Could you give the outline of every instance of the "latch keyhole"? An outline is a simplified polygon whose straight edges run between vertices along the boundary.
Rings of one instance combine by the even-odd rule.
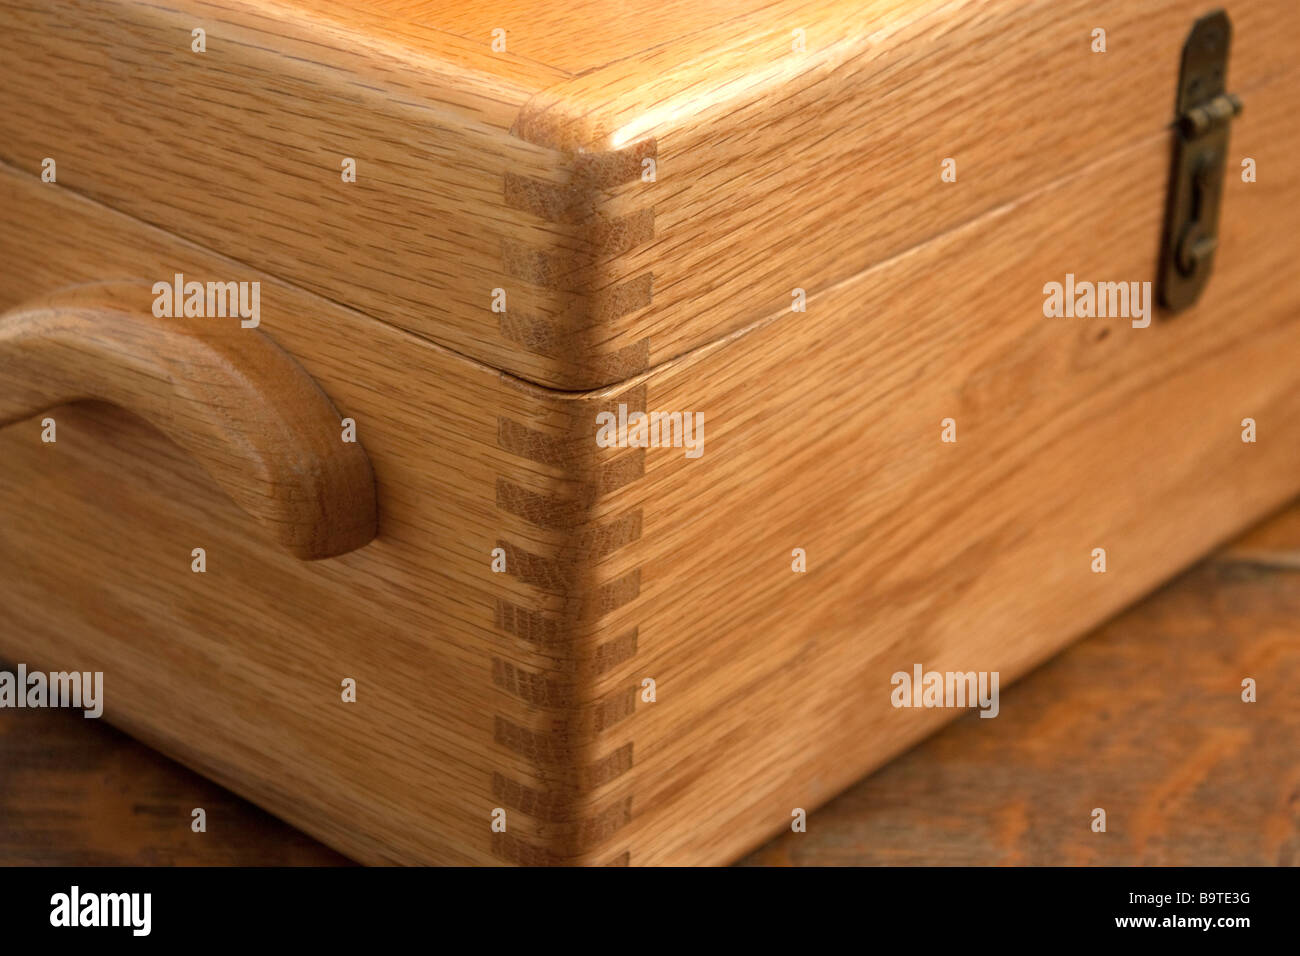
[[[1192,190],[1190,218],[1178,247],[1177,262],[1180,273],[1190,277],[1207,262],[1217,248],[1217,238],[1212,231],[1205,228],[1207,215],[1217,210],[1222,171],[1218,154],[1210,153],[1203,155],[1192,178]]]

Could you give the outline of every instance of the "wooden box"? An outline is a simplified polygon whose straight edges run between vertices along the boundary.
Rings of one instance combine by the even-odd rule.
[[[1300,489],[1300,292],[1295,277],[1300,13],[1293,0],[1236,0],[1225,61],[1186,81],[1183,49],[1204,3],[780,0],[747,8],[723,1],[179,0],[172,2],[0,2],[0,657],[36,668],[104,672],[105,717],[357,859],[371,863],[716,864],[733,859],[962,711],[899,705],[897,673],[995,671],[1006,684]],[[1210,276],[1177,311],[1151,307],[1172,256]]]

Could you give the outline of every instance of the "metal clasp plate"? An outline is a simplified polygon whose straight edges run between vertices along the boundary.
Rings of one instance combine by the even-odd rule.
[[[1176,139],[1160,259],[1159,295],[1162,306],[1174,313],[1194,304],[1208,279],[1217,246],[1219,211],[1231,119],[1242,111],[1239,99],[1226,91],[1227,60],[1231,39],[1231,25],[1226,13],[1220,9],[1197,20],[1184,44],[1176,105]]]

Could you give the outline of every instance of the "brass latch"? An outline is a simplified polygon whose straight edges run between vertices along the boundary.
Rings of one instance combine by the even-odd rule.
[[[1228,54],[1231,40],[1231,25],[1226,13],[1220,9],[1197,20],[1184,44],[1176,106],[1177,111],[1175,152],[1170,182],[1160,264],[1159,293],[1161,304],[1170,311],[1177,312],[1195,303],[1210,274],[1217,245],[1219,212],[1231,119],[1242,111],[1237,97],[1225,91]]]

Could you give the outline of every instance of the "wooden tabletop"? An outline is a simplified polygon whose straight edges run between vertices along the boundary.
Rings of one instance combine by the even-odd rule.
[[[1001,694],[1001,712],[995,721],[967,715],[809,816],[807,832],[782,834],[744,860],[745,865],[963,864],[1300,865],[1300,502],[1211,557]],[[232,794],[125,736],[107,724],[57,710],[4,710],[0,712],[0,864],[128,865],[143,864],[336,865],[346,859]],[[207,833],[191,831],[191,811],[206,810]],[[1242,702],[1244,678],[1256,680],[1257,702]],[[1106,833],[1092,832],[1093,809],[1106,810]]]

